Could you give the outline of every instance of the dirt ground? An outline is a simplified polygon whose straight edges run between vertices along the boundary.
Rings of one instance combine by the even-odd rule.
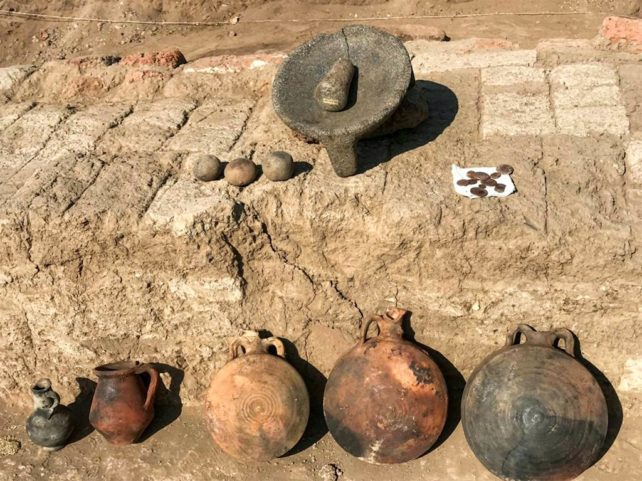
[[[514,325],[525,322],[541,330],[566,326],[577,334],[586,365],[598,380],[609,404],[609,436],[599,462],[578,478],[582,481],[637,481],[642,478],[642,355],[639,345],[642,285],[642,54],[593,43],[603,12],[639,14],[639,2],[529,2],[528,11],[589,12],[575,16],[499,16],[425,20],[410,23],[444,29],[452,41],[409,40],[419,99],[428,105],[430,119],[415,129],[359,143],[360,174],[344,180],[335,177],[322,145],[301,141],[276,117],[271,102],[271,82],[285,51],[318,31],[333,30],[344,23],[311,21],[264,25],[251,20],[337,18],[515,11],[515,2],[394,2],[227,2],[94,2],[71,8],[68,2],[0,2],[0,9],[128,19],[228,21],[239,14],[240,22],[218,27],[168,27],[49,23],[1,16],[0,73],[0,373],[0,481],[45,480],[183,481],[222,480],[390,481],[394,479],[473,481],[495,480],[471,454],[461,429],[459,404],[466,379],[485,356],[499,348]],[[449,419],[439,443],[423,457],[399,466],[371,466],[345,454],[327,432],[321,412],[322,388],[337,358],[357,340],[364,317],[392,304],[411,310],[409,335],[429,347],[449,386]],[[305,378],[313,405],[309,429],[292,453],[270,463],[246,464],[230,460],[210,440],[202,420],[203,396],[212,375],[226,362],[227,342],[247,328],[284,338],[288,359]],[[109,445],[86,424],[96,365],[125,358],[157,363],[162,379],[155,421],[139,443],[119,449]],[[28,441],[23,425],[30,408],[29,384],[43,375],[51,378],[64,403],[72,405],[80,424],[71,444],[57,453],[45,454]],[[296,162],[296,176],[285,183],[272,183],[263,176],[242,190],[220,181],[204,183],[193,179],[193,154],[210,153],[226,161],[245,156],[260,165],[270,150],[290,151]],[[453,193],[450,166],[494,166],[512,164],[517,193],[504,199],[466,199]],[[114,55],[170,46],[182,49],[189,63],[178,66],[127,63],[81,54]],[[367,21],[399,28],[410,20]]]
[[[101,1],[30,1],[0,0],[0,10],[75,17],[152,22],[223,22],[217,26],[178,26],[122,24],[101,22],[55,21],[21,18],[0,13],[0,66],[60,59],[89,54],[126,54],[144,49],[179,48],[189,60],[216,54],[253,52],[259,50],[287,50],[315,33],[334,30],[346,22],[361,22],[368,17],[367,24],[393,29],[397,26],[422,24],[426,21],[415,17],[428,15],[445,17],[430,19],[430,24],[445,31],[450,38],[485,37],[505,37],[525,47],[531,47],[541,38],[588,38],[594,34],[603,17],[608,14],[637,16],[640,11],[640,0],[535,0],[528,2],[509,0],[354,0],[322,2],[313,0],[195,1],[140,0],[123,2]],[[532,16],[514,15],[464,16],[499,13],[532,13],[536,12],[571,13],[576,15],[554,15]]]

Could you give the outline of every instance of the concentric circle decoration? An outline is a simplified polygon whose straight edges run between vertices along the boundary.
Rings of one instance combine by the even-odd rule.
[[[238,402],[239,405],[238,410],[240,421],[251,423],[263,423],[267,422],[279,412],[279,407],[282,403],[277,393],[272,389],[268,387],[262,387],[261,392],[241,392]]]
[[[306,427],[309,414],[309,398],[304,381],[295,369],[279,357],[268,354],[247,354],[228,363],[212,380],[207,396],[207,408],[206,412],[208,427],[215,441],[223,451],[239,459],[259,461],[263,461],[279,457],[288,451],[299,441]]]
[[[608,417],[606,403],[600,387],[590,373],[574,358],[554,348],[538,346],[516,346],[490,359],[475,372],[467,384],[462,403],[462,421],[466,437],[475,455],[492,472],[503,479],[518,480],[561,480],[574,478],[596,461],[606,436]]]

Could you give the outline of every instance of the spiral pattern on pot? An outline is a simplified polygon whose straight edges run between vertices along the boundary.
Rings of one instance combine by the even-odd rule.
[[[484,465],[495,474],[506,479],[525,480],[570,479],[578,475],[595,461],[605,439],[608,415],[604,398],[599,386],[589,372],[570,356],[549,348],[526,349],[516,348],[491,359],[474,374],[466,388],[463,401],[463,428],[472,450]]]
[[[251,392],[242,392],[239,400],[238,413],[240,419],[244,422],[264,422],[272,418],[278,414],[281,402],[277,394],[270,387],[261,387],[261,391]]]

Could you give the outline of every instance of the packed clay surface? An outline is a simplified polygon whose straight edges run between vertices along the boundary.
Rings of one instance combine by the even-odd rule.
[[[320,32],[333,32],[343,25],[368,19],[367,23],[387,30],[407,40],[418,38],[441,39],[446,35],[455,40],[475,36],[509,37],[531,47],[541,38],[586,38],[593,35],[605,15],[638,15],[641,0],[532,0],[527,3],[510,0],[333,0],[220,0],[210,1],[188,0],[131,0],[120,2],[93,0],[77,0],[73,2],[62,0],[0,0],[0,49],[0,67],[29,62],[71,58],[81,55],[105,55],[138,53],[143,49],[163,49],[179,47],[189,60],[212,55],[250,53],[260,50],[274,51],[292,48]],[[64,17],[68,19],[21,16],[28,13]],[[551,15],[531,15],[540,11]],[[81,19],[97,19],[88,22]]]
[[[335,176],[323,146],[301,140],[279,120],[272,108],[271,82],[286,52],[212,56],[181,64],[176,53],[149,56],[150,62],[119,62],[103,55],[11,65],[0,69],[0,390],[0,436],[21,441],[19,453],[0,457],[0,479],[198,480],[202,479],[493,480],[468,449],[459,422],[458,406],[465,380],[483,358],[504,344],[505,335],[521,322],[543,330],[564,326],[577,333],[583,354],[607,395],[611,412],[607,454],[578,479],[586,481],[633,481],[642,478],[642,418],[642,357],[640,350],[642,203],[642,54],[625,44],[607,45],[588,39],[543,39],[531,48],[503,39],[469,38],[449,42],[407,41],[422,101],[428,104],[431,118],[418,128],[359,143],[360,173],[344,180]],[[449,385],[450,415],[442,438],[427,456],[400,466],[369,466],[344,454],[327,433],[319,410],[324,383],[337,358],[356,342],[365,317],[393,305],[411,310],[409,335],[430,348]],[[226,362],[227,342],[247,328],[284,338],[288,358],[304,377],[312,400],[311,425],[293,454],[269,463],[245,465],[228,459],[210,442],[201,416],[209,379]],[[29,386],[39,377],[49,377],[65,403],[87,410],[95,366],[124,358],[157,363],[163,380],[154,427],[139,444],[116,450],[83,428],[72,445],[55,454],[40,453],[27,440],[23,425],[29,411]],[[259,166],[273,150],[288,151],[296,161],[293,179],[273,183],[263,176],[241,190],[220,179],[204,183],[194,178],[194,154],[213,154],[225,162],[244,156]],[[465,167],[511,165],[517,192],[505,198],[468,199],[454,193],[450,165]]]

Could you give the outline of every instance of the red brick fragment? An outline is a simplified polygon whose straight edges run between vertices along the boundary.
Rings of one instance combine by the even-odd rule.
[[[152,52],[145,52],[137,54],[133,54],[123,57],[121,61],[121,65],[140,66],[155,66],[175,68],[187,62],[186,59],[178,49],[171,50]]]

